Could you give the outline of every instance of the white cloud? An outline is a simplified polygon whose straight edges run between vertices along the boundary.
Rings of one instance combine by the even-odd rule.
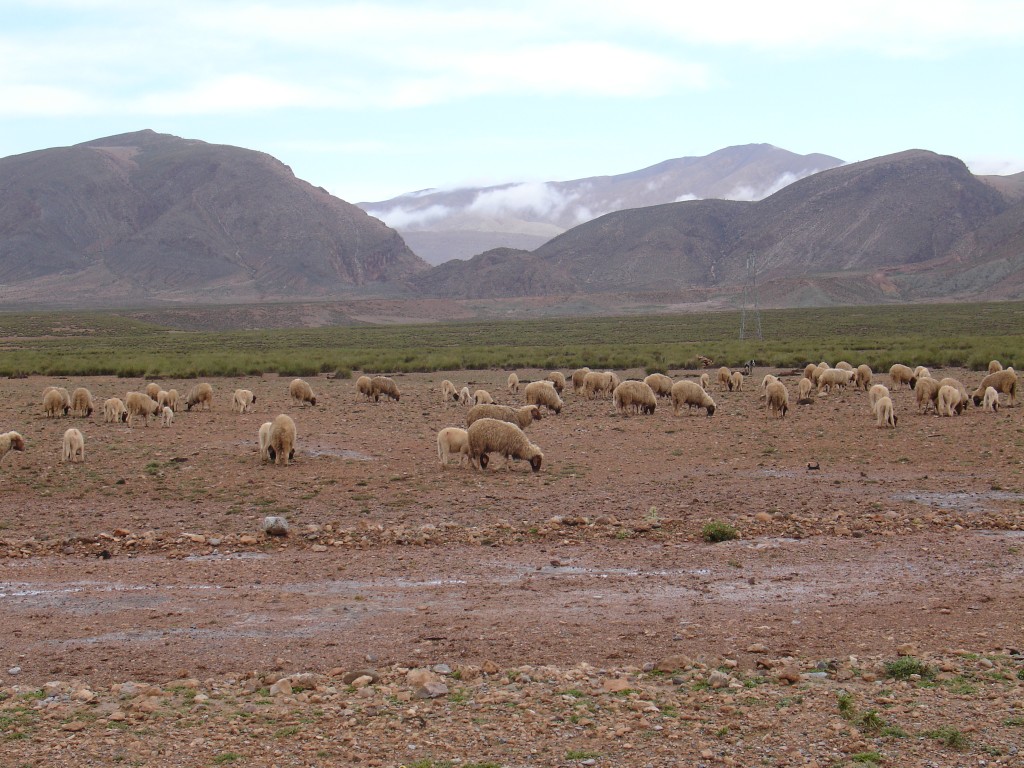
[[[503,188],[481,191],[467,208],[469,212],[481,215],[500,215],[506,213],[532,212],[538,215],[554,218],[558,216],[578,198],[575,194],[565,195],[552,186],[541,182],[528,182]]]
[[[314,107],[323,105],[326,95],[317,89],[277,80],[244,74],[235,74],[209,80],[185,89],[151,93],[130,104],[130,111],[153,115],[216,114],[228,112],[271,110],[286,107]]]
[[[392,228],[405,228],[423,225],[448,217],[453,213],[453,208],[441,205],[433,205],[422,209],[409,209],[401,206],[385,209],[366,208],[367,213],[383,221]]]
[[[698,196],[691,193],[687,193],[677,197],[674,202],[678,202],[693,201],[703,199]]]
[[[1024,172],[1024,157],[1010,158],[978,157],[964,161],[972,173],[979,175],[1011,175]]]
[[[759,188],[747,185],[739,185],[725,195],[722,199],[740,201],[756,201],[768,197],[794,182],[818,172],[818,168],[796,173],[789,172],[782,174],[771,183],[763,187]]]

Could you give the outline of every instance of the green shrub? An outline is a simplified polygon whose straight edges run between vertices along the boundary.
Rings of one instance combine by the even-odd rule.
[[[712,521],[705,524],[700,532],[703,539],[711,543],[717,543],[732,540],[739,538],[739,533],[736,528],[726,522],[718,521]]]
[[[933,678],[935,674],[935,670],[912,656],[904,656],[885,664],[885,671],[887,676],[892,678],[904,680],[909,678],[913,675],[918,675],[923,679],[929,679]]]

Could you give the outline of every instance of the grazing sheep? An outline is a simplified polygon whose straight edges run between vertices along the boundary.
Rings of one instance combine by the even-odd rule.
[[[450,380],[444,379],[441,384],[442,401],[443,403],[456,402],[458,401],[458,392],[454,385]]]
[[[765,397],[766,391],[768,385],[779,381],[778,377],[766,373],[758,387],[761,399]]]
[[[105,423],[116,422],[126,422],[128,417],[128,413],[122,400],[113,396],[104,402],[103,410]]]
[[[592,371],[585,374],[583,385],[583,395],[588,399],[592,399],[594,396],[606,393],[611,394],[619,383],[616,376],[610,372],[598,372]]]
[[[874,407],[878,399],[889,396],[889,390],[883,384],[873,384],[870,389],[868,394],[869,406],[874,413]]]
[[[473,398],[468,386],[462,388],[459,394],[459,403],[462,405],[470,405]]]
[[[713,400],[706,391],[695,382],[688,380],[682,380],[674,384],[672,388],[672,395],[674,410],[674,415],[678,416],[682,405],[688,406],[691,410],[695,407],[704,407],[708,417],[712,416],[716,410],[716,406]]]
[[[591,369],[588,367],[581,367],[581,368],[574,370],[571,375],[571,379],[574,391],[579,392],[583,387],[586,374],[590,373]]]
[[[174,416],[174,412],[169,406],[163,406],[162,409],[161,427],[168,427],[173,424]]]
[[[999,406],[998,393],[993,387],[990,386],[985,389],[982,407],[983,411],[996,412]]]
[[[731,391],[730,381],[731,383],[731,373],[732,373],[728,367],[723,366],[718,369],[716,377],[717,383],[721,386],[723,390]]]
[[[468,450],[471,463],[482,470],[486,468],[489,462],[488,453],[497,453],[505,457],[507,470],[511,468],[511,459],[528,461],[533,471],[538,472],[542,466],[543,454],[540,448],[528,440],[522,430],[514,424],[495,419],[483,418],[473,423],[468,429]]]
[[[564,404],[556,391],[552,382],[543,380],[531,382],[525,387],[525,398],[527,404],[534,405],[543,406],[557,414],[559,414]]]
[[[60,392],[57,388],[51,388],[44,393],[43,402],[44,415],[56,418],[59,413],[66,416],[70,409],[70,402],[66,402]]]
[[[789,409],[788,391],[784,384],[776,380],[768,384],[765,390],[766,402],[766,415],[773,413],[778,414],[780,418],[784,418]]]
[[[232,412],[236,411],[241,414],[247,413],[256,402],[256,398],[252,391],[247,389],[236,389],[233,394],[232,405]]]
[[[868,391],[871,385],[873,374],[872,370],[867,364],[861,364],[856,368],[854,383],[856,388]]]
[[[808,363],[805,367],[803,372],[803,376],[813,381],[813,375],[818,366],[814,363]]]
[[[129,392],[126,397],[125,403],[125,407],[128,414],[127,419],[127,423],[130,429],[133,425],[134,416],[143,416],[145,425],[148,427],[148,420],[149,416],[159,416],[162,412],[161,406],[145,394],[140,392]]]
[[[814,386],[813,380],[805,376],[800,379],[798,386],[798,399],[802,400],[810,398],[811,391]]]
[[[363,395],[368,400],[373,398],[372,390],[372,381],[369,376],[361,375],[356,382],[356,386],[357,392]]]
[[[62,447],[62,462],[85,462],[85,457],[84,436],[80,430],[73,428],[69,428],[64,432]]]
[[[991,387],[1009,396],[1009,404],[1012,408],[1015,403],[1015,399],[1017,384],[1017,375],[1012,367],[1007,367],[1006,369],[989,374],[983,378],[982,382],[973,394],[973,400],[976,406],[981,404],[986,388]]]
[[[670,398],[673,380],[665,374],[657,373],[653,373],[644,378],[643,382],[648,385],[657,397],[663,397]]]
[[[316,398],[309,384],[301,379],[294,379],[289,385],[289,394],[295,403],[301,406],[308,402],[312,406],[316,405]]]
[[[275,459],[270,446],[270,436],[273,423],[268,421],[262,424],[259,430],[258,435],[259,454],[262,464]]]
[[[384,395],[397,402],[400,401],[400,393],[396,384],[391,378],[383,376],[376,376],[371,379],[371,391],[374,401],[378,402],[381,395]]]
[[[212,386],[208,383],[200,383],[193,386],[189,391],[186,397],[186,410],[191,411],[192,406],[198,406],[199,410],[212,410],[213,402],[213,393]]]
[[[961,412],[970,404],[970,396],[967,389],[963,383],[956,379],[951,377],[945,377],[939,381],[940,390],[944,386],[951,386],[956,389],[959,394],[962,404]]]
[[[21,434],[15,431],[8,431],[10,432],[0,434],[0,461],[11,450],[22,452],[25,450],[25,441]]]
[[[483,389],[479,389],[474,392],[473,397],[474,403],[475,405],[486,404],[493,404],[494,402],[492,397],[489,392]]]
[[[930,377],[918,378],[915,390],[915,396],[918,409],[922,413],[926,412],[930,406],[937,411],[937,401],[938,391],[940,387],[938,381]]]
[[[542,418],[540,409],[538,405],[529,405],[518,408],[508,406],[492,404],[480,404],[472,407],[466,415],[466,426],[470,426],[476,421],[482,418],[492,418],[513,423],[524,430],[534,421],[538,421]]]
[[[158,397],[161,390],[159,385],[151,382],[146,385],[143,391],[153,400],[158,401]]]
[[[280,414],[272,421],[269,436],[268,453],[273,459],[275,464],[283,464],[287,466],[294,455],[296,439],[296,429],[294,421],[287,414]]]
[[[965,406],[965,402],[962,398],[960,393],[955,386],[946,384],[940,386],[937,392],[936,403],[936,411],[939,416],[945,416],[949,417],[961,414]]]
[[[77,414],[86,417],[91,416],[94,411],[94,404],[92,396],[88,389],[83,387],[79,387],[74,390],[71,397],[71,410]]]
[[[710,386],[711,382],[710,378],[710,374],[705,372],[701,373],[699,381],[701,388],[707,391]]]
[[[507,388],[510,393],[518,393],[520,384],[519,379],[516,373],[514,372],[509,374],[507,381]]]
[[[613,391],[613,402],[617,411],[625,415],[631,412],[649,415],[654,413],[656,409],[656,396],[652,388],[645,381],[627,380],[618,385]]]
[[[907,366],[902,364],[895,364],[890,368],[889,373],[893,386],[894,391],[900,391],[903,384],[908,384],[912,390],[916,388],[917,378],[914,374],[913,370]]]
[[[897,419],[894,412],[893,402],[889,396],[883,396],[876,401],[873,409],[876,420],[877,427],[882,428],[888,427],[896,429]]]
[[[561,394],[563,392],[566,382],[565,375],[557,371],[552,371],[545,376],[545,380],[552,382],[557,393]]]
[[[820,388],[820,377],[827,371],[831,369],[829,365],[823,361],[817,365],[811,373],[810,377],[813,383]]]
[[[999,360],[991,360],[988,365],[988,373],[995,373],[1004,369],[1002,365]]]
[[[853,372],[855,370],[853,366],[849,362],[845,361],[840,361],[833,367],[836,369],[849,371]]]
[[[459,457],[459,463],[460,467],[469,457],[469,447],[468,430],[456,427],[445,427],[437,433],[437,444],[439,461],[442,466],[446,466],[451,455],[456,453]]]
[[[854,371],[834,368],[830,368],[820,373],[817,383],[820,392],[823,394],[830,392],[835,388],[842,390],[846,388],[852,381],[855,375]]]
[[[172,389],[165,391],[158,392],[157,402],[162,406],[171,408],[172,411],[177,411],[177,406],[178,394],[177,390],[172,388]]]
[[[917,379],[926,378],[930,378],[930,373],[927,367],[920,365],[914,369],[914,375]]]

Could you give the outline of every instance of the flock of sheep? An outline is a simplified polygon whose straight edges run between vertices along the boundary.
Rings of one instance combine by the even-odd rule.
[[[675,416],[683,410],[703,409],[710,418],[717,410],[710,393],[711,377],[705,372],[695,379],[676,380],[657,372],[641,380],[621,380],[617,373],[580,368],[567,377],[557,370],[522,386],[517,372],[508,375],[507,388],[510,397],[524,397],[524,406],[498,405],[486,389],[457,388],[448,378],[441,382],[441,402],[468,405],[464,426],[445,427],[437,433],[438,460],[445,467],[452,456],[481,470],[488,467],[490,454],[504,455],[507,468],[513,460],[527,461],[534,472],[540,471],[544,457],[541,449],[526,437],[525,429],[542,418],[542,408],[556,415],[566,406],[562,396],[569,383],[575,395],[587,399],[610,398],[619,414],[654,414],[659,398],[671,399]],[[1007,395],[1010,406],[1015,404],[1018,374],[993,359],[986,375],[972,393],[956,378],[933,379],[924,366],[893,365],[888,373],[895,392],[907,385],[914,393],[919,413],[931,409],[940,416],[958,416],[972,403],[986,411],[996,411],[1001,393]],[[896,428],[898,419],[888,387],[875,382],[870,366],[820,363],[806,365],[797,387],[799,404],[814,402],[812,397],[851,387],[868,392],[868,404],[878,427]],[[104,422],[124,422],[131,428],[140,417],[147,426],[151,416],[170,427],[181,404],[188,410],[213,408],[213,388],[207,382],[194,385],[182,401],[177,392],[150,382],[142,392],[128,392],[124,400],[112,396],[102,404]],[[295,456],[296,428],[293,418],[283,413],[259,427],[258,448],[261,461],[285,465]],[[42,403],[44,416],[91,416],[95,409],[93,396],[82,386],[69,393],[67,389],[50,386],[43,391]],[[767,414],[784,418],[790,409],[789,390],[776,375],[766,374],[758,387]],[[399,403],[400,391],[392,378],[360,376],[355,384],[357,395],[378,403],[382,395]],[[85,437],[79,429],[70,428],[63,434],[62,462],[85,462]],[[723,391],[742,391],[745,374],[722,366],[715,379]],[[297,378],[288,385],[293,403],[316,405],[316,398],[309,383]],[[25,440],[17,431],[0,434],[0,460],[9,451],[25,451]],[[232,397],[232,411],[249,413],[257,399],[249,389],[236,389]]]

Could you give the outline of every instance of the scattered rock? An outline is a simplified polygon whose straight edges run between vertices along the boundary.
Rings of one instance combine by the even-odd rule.
[[[284,517],[278,516],[266,516],[262,523],[262,528],[263,532],[270,536],[287,536],[289,532],[290,528],[288,521]]]
[[[422,699],[426,699],[435,698],[449,694],[449,689],[443,682],[437,681],[431,681],[417,687],[414,691],[415,698]]]

